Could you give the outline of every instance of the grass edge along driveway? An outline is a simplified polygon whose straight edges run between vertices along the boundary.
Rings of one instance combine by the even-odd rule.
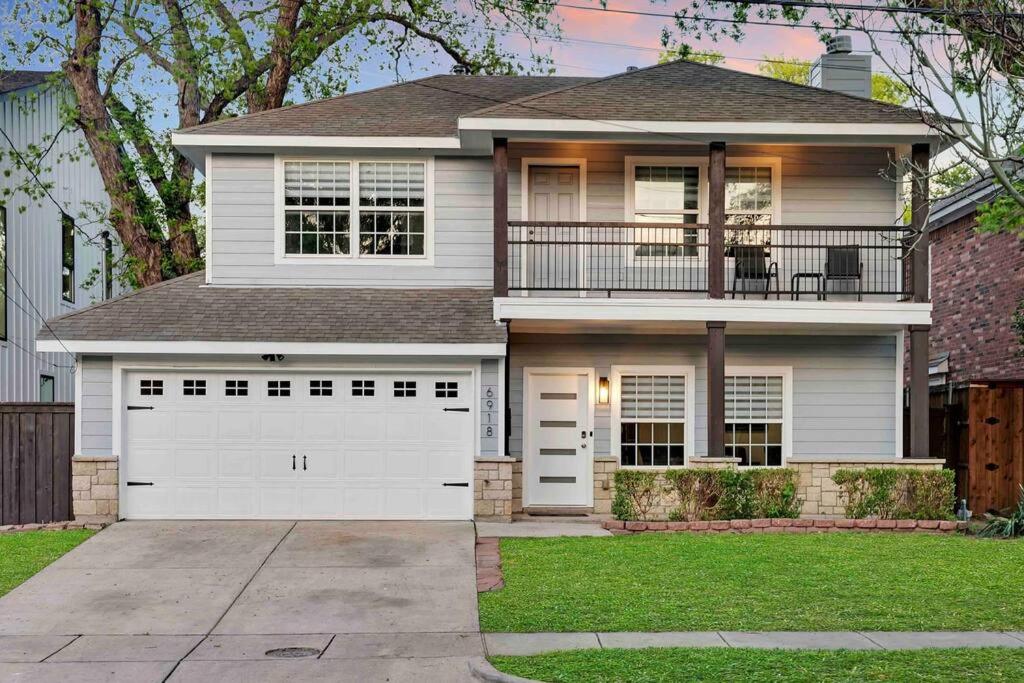
[[[527,657],[491,657],[490,661],[498,669],[506,673],[549,683],[608,683],[628,680],[632,683],[662,683],[670,681],[781,681],[807,683],[860,683],[866,681],[892,681],[922,683],[962,681],[1019,681],[1024,671],[1024,650],[997,648],[971,649],[939,649],[904,651],[801,651],[716,648],[701,649],[658,648],[639,650],[586,650],[550,653]]]
[[[782,630],[834,631],[839,630],[1024,630],[1024,581],[1019,578],[1024,559],[1024,542],[984,540],[961,536],[885,533],[782,534],[764,535],[671,533],[589,538],[507,538],[500,541],[505,588],[479,596],[482,629],[491,632]]]
[[[69,529],[67,530],[42,530],[18,532],[11,532],[0,534],[0,597],[6,594],[38,572],[92,536],[96,531],[85,529]]]

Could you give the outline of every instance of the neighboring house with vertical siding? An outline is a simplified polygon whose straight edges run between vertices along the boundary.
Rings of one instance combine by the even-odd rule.
[[[82,220],[81,215],[94,216],[107,201],[103,184],[79,133],[62,127],[59,108],[69,95],[49,71],[8,71],[0,73],[0,156],[0,187],[15,192],[0,195],[0,394],[0,402],[74,401],[75,393],[75,357],[62,349],[42,351],[36,349],[36,333],[44,319],[65,314],[110,297],[116,289],[105,253],[114,246],[104,236],[104,225]],[[38,169],[38,182],[17,160],[19,154],[31,161],[33,148],[48,149]],[[17,189],[30,185],[34,197]]]
[[[819,483],[837,465],[940,465],[928,457],[927,353],[931,306],[927,298],[926,239],[906,239],[924,226],[926,183],[913,183],[913,228],[903,225],[902,189],[889,179],[900,160],[911,156],[920,169],[941,144],[917,112],[845,94],[683,61],[598,78],[442,75],[177,131],[172,142],[207,176],[207,269],[50,322],[91,377],[80,415],[79,457],[108,459],[121,473],[117,499],[78,504],[125,518],[231,518],[462,519],[528,512],[610,512],[610,475],[615,469],[693,466],[798,468],[806,514],[836,514],[838,503]],[[903,384],[911,375],[911,448],[903,451]],[[827,59],[818,66],[824,83],[850,83],[848,65],[836,80]],[[863,61],[856,92],[870,85],[870,69]],[[901,352],[906,334],[912,338],[909,368]]]

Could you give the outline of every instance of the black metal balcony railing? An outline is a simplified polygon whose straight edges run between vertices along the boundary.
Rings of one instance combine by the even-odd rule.
[[[709,236],[707,224],[539,222],[509,221],[508,228],[508,287],[511,292],[543,291],[554,292],[633,292],[708,293]],[[841,295],[843,299],[884,296],[903,298],[910,294],[909,279],[903,276],[909,264],[911,229],[899,226],[726,225],[724,263],[726,296],[824,299]]]

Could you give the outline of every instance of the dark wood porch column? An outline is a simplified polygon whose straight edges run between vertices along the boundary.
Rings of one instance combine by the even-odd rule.
[[[504,297],[508,295],[508,171],[507,138],[496,138],[493,142],[493,246],[494,260],[493,265],[494,297]]]
[[[914,144],[912,152],[911,218],[915,241],[912,256],[912,274],[913,302],[923,303],[928,301],[929,262],[928,255],[929,236],[927,230],[928,199],[929,187],[928,177],[930,148],[929,144]],[[929,326],[925,325],[909,326],[910,340],[910,458],[926,458],[930,456],[929,431],[929,384],[928,377],[929,355]]]
[[[726,323],[722,321],[707,321],[707,347],[708,369],[707,383],[708,427],[708,457],[717,458],[724,457],[725,429],[725,331]]]
[[[725,290],[725,237],[724,233],[725,215],[725,188],[726,144],[722,142],[711,142],[709,148],[709,167],[708,171],[709,185],[708,218],[708,277],[709,297],[713,299],[723,299]]]

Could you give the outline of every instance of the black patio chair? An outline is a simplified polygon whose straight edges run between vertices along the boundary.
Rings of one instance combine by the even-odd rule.
[[[766,300],[771,288],[772,281],[774,281],[776,298],[779,299],[778,263],[770,261],[769,253],[764,246],[735,245],[730,248],[730,254],[734,260],[734,278],[732,292],[732,298],[736,297],[739,281],[753,281],[760,287]],[[745,298],[748,291],[759,291],[758,289],[750,290],[745,285],[741,291]]]
[[[823,289],[823,294],[826,298],[829,291],[829,282],[833,281],[844,282],[855,282],[858,301],[863,301],[863,291],[862,282],[863,266],[859,254],[859,246],[855,245],[826,247],[826,258]]]

